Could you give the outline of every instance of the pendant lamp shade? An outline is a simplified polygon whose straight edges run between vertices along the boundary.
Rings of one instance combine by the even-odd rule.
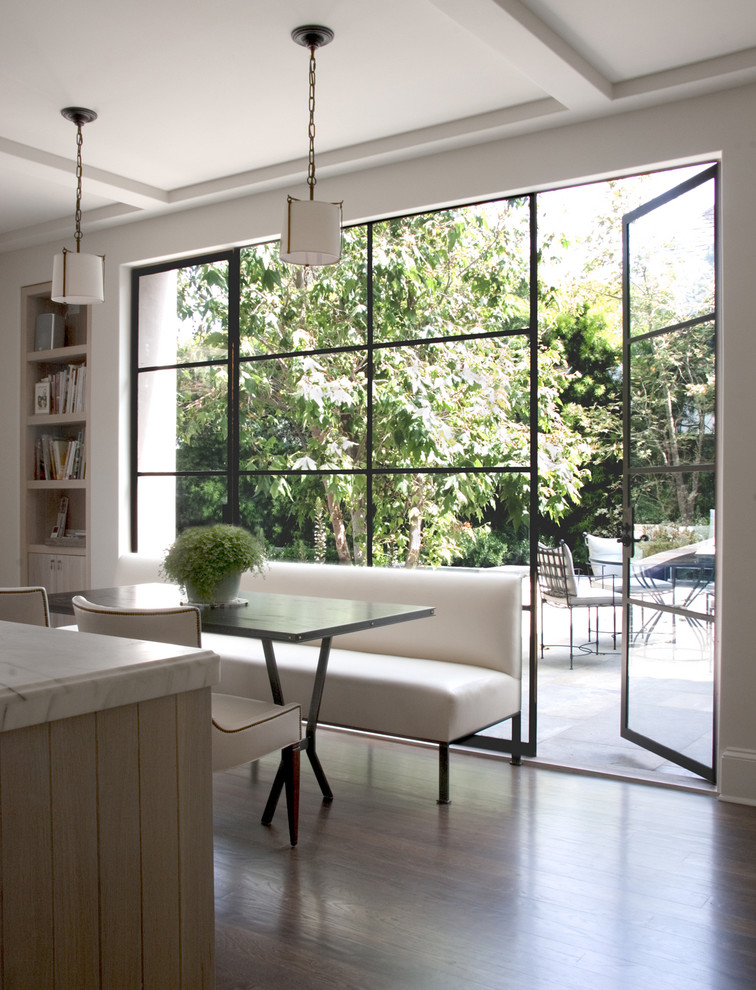
[[[341,229],[342,211],[340,203],[331,203],[315,200],[300,200],[289,196],[287,203],[282,230],[280,257],[285,262],[297,265],[315,267],[339,263],[341,256]]]
[[[316,183],[315,168],[315,118],[316,50],[332,41],[335,34],[331,29],[320,25],[306,25],[293,30],[291,34],[293,41],[310,50],[309,77],[309,117],[308,138],[309,146],[307,182],[309,189],[309,199],[304,201],[288,195],[280,243],[280,257],[282,261],[298,266],[313,267],[337,264],[341,258],[341,236],[342,204],[315,200],[314,193]]]
[[[60,253],[54,256],[51,299],[55,302],[74,305],[88,305],[104,301],[104,260],[102,256],[64,250]]]
[[[104,257],[81,252],[82,233],[81,228],[82,172],[82,126],[97,119],[96,111],[81,107],[66,107],[60,111],[63,117],[75,124],[77,130],[76,181],[75,238],[76,252],[63,248],[62,252],[54,256],[51,298],[54,302],[72,305],[87,305],[104,302]]]

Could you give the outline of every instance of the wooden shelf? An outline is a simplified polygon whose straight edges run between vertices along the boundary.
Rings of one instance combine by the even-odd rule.
[[[64,364],[73,363],[77,363],[87,358],[88,354],[88,345],[75,345],[47,350],[32,351],[28,351],[26,355],[27,362],[32,363],[60,363]]]
[[[89,418],[91,311],[87,306],[68,306],[55,303],[50,299],[51,284],[45,283],[26,287],[21,292],[21,465],[22,469],[20,534],[21,554],[21,583],[43,583],[50,593],[86,587],[89,582],[89,545],[46,544],[57,523],[61,500],[65,496],[68,504],[66,529],[90,532],[89,481],[85,478],[39,480],[35,478],[39,440],[47,435],[63,440],[83,438],[85,459]],[[83,395],[77,397],[85,411],[35,414],[35,386],[39,381],[66,371],[69,365],[85,365],[87,369]],[[54,314],[64,321],[64,346],[41,350],[35,350],[37,322],[42,314]]]
[[[55,544],[55,545],[41,543],[39,544],[29,544],[27,548],[29,553],[33,553],[46,554],[52,556],[85,556],[87,552],[86,545],[79,546]]]
[[[27,490],[52,490],[64,488],[77,489],[85,490],[88,485],[88,479],[41,480],[31,479],[26,482]]]
[[[82,412],[74,413],[42,414],[34,414],[27,417],[27,425],[37,427],[67,425],[85,425],[87,421],[86,413]]]

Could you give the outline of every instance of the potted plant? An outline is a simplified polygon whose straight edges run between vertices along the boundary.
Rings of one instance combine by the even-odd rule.
[[[262,573],[266,561],[264,544],[244,528],[226,524],[216,524],[208,526],[192,527],[180,533],[167,551],[162,563],[162,572],[171,580],[184,588],[190,603],[215,605],[233,602],[238,598],[239,585],[242,573],[248,570]]]

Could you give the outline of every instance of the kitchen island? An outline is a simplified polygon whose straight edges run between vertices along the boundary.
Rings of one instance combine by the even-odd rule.
[[[17,990],[48,988],[212,988],[214,984],[214,944],[210,688],[219,678],[219,658],[210,651],[0,622],[0,935],[2,939],[2,987]]]

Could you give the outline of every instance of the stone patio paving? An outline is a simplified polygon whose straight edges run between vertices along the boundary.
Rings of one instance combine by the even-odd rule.
[[[538,667],[537,763],[577,770],[642,779],[653,783],[710,789],[709,782],[620,737],[621,693],[620,636],[614,650],[608,610],[603,610],[598,655],[594,642],[588,646],[586,610],[575,610],[573,670],[569,660],[569,622],[567,611],[547,606],[544,610],[545,651]],[[686,751],[707,763],[711,744],[711,673],[708,662],[701,658],[700,647],[682,652],[686,635],[677,632],[678,649],[671,650],[672,637],[660,629],[651,637],[647,649],[633,652],[633,666],[639,677],[637,693],[631,696],[639,707],[646,701],[676,739],[684,739]],[[527,694],[527,640],[524,645],[524,705]],[[527,733],[527,716],[525,712],[523,730]],[[498,735],[496,727],[487,734]]]

